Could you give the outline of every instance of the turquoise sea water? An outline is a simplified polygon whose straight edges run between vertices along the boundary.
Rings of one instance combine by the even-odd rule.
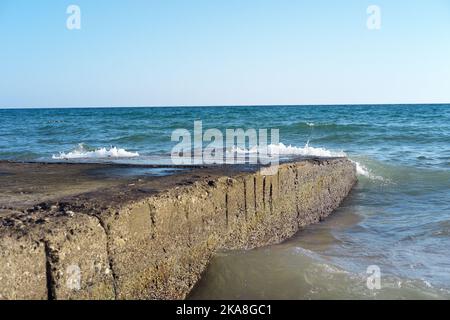
[[[398,105],[366,106],[326,106],[179,108],[140,108],[0,110],[0,159],[27,161],[113,161],[139,163],[155,163],[169,161],[168,153],[176,143],[170,141],[173,129],[184,128],[192,131],[194,120],[202,120],[204,129],[217,128],[225,132],[225,128],[276,128],[280,130],[281,153],[346,155],[358,164],[359,183],[338,212],[323,223],[308,227],[292,239],[280,245],[246,252],[221,253],[214,259],[204,277],[192,294],[193,298],[440,298],[450,298],[450,105]],[[366,268],[376,264],[381,270],[381,290],[369,290],[366,286]]]

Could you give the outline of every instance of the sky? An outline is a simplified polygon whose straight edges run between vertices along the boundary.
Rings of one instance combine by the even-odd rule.
[[[240,0],[70,0],[0,0],[0,107],[172,106],[201,105],[368,104],[397,103],[450,103],[450,0],[444,0]],[[65,11],[72,3],[81,9],[81,29],[69,30],[66,25],[69,14]],[[367,27],[369,5],[377,5],[381,10],[381,30],[372,30]]]

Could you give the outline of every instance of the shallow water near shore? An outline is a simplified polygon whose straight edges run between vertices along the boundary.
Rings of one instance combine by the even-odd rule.
[[[442,299],[450,299],[450,287],[448,278],[449,262],[444,246],[450,245],[448,229],[448,202],[441,210],[447,210],[447,214],[430,218],[426,213],[418,211],[405,213],[408,217],[394,212],[401,206],[400,199],[392,198],[392,202],[376,203],[377,197],[373,194],[370,201],[366,195],[373,183],[360,178],[360,183],[337,211],[323,222],[303,228],[297,235],[281,244],[249,251],[221,252],[214,257],[208,269],[189,296],[190,299]],[[376,265],[381,270],[381,288],[372,290],[367,287],[368,274],[367,267]],[[386,185],[383,192],[392,193]],[[408,203],[411,208],[420,204]]]
[[[349,197],[336,212],[322,223],[306,227],[295,236],[282,244],[249,251],[220,253],[212,260],[208,269],[191,294],[190,298],[320,299],[357,298],[363,299],[426,298],[435,299],[450,298],[450,174],[450,105],[392,105],[388,106],[317,106],[283,107],[159,108],[0,110],[0,159],[20,161],[89,162],[106,162],[152,164],[170,163],[169,153],[175,142],[170,142],[171,132],[179,127],[193,130],[193,120],[203,120],[204,130],[211,128],[276,128],[280,129],[280,144],[276,146],[282,155],[348,156],[357,165],[359,182]],[[368,266],[377,265],[381,272],[381,290],[369,290],[366,285]],[[168,172],[146,169],[140,174],[159,175]],[[114,173],[118,176],[130,173],[122,170]]]

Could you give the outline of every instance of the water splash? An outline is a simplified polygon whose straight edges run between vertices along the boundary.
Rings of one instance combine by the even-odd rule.
[[[321,147],[314,147],[310,146],[310,141],[308,140],[304,147],[299,147],[290,145],[286,145],[282,143],[276,144],[277,145],[272,144],[267,146],[267,153],[272,154],[277,154],[282,156],[295,155],[303,156],[326,157],[349,157],[346,153],[342,151],[331,150]],[[366,166],[355,160],[351,159],[349,160],[355,164],[358,175],[366,177],[372,180],[376,180],[385,181],[383,177],[373,174]],[[234,152],[241,155],[246,154],[253,155],[261,152],[261,147],[254,147],[249,149],[234,147],[231,152]]]
[[[271,144],[267,146],[267,153],[271,154],[286,155],[313,156],[320,157],[345,157],[347,156],[344,152],[340,151],[334,151],[319,147],[319,148],[309,146],[309,140],[304,147],[300,147],[289,145],[288,146],[282,143],[275,144]],[[249,149],[234,147],[231,152],[235,152],[239,154],[254,154],[266,151],[259,147],[253,147]]]
[[[129,152],[124,149],[111,146],[109,149],[105,148],[100,148],[93,150],[89,150],[85,145],[81,143],[76,149],[67,153],[62,152],[58,155],[53,155],[52,159],[58,160],[75,159],[84,159],[89,158],[93,159],[116,158],[127,158],[138,157],[140,153],[134,152]]]

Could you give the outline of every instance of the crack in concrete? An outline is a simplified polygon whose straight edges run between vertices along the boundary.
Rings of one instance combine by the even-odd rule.
[[[51,268],[51,262],[52,256],[50,246],[48,242],[49,241],[43,241],[46,261],[46,277],[47,295],[47,299],[50,300],[56,300],[55,287],[55,282]]]
[[[112,276],[112,280],[114,296],[116,300],[118,299],[117,278],[117,276],[114,270],[114,265],[110,250],[109,240],[110,238],[107,227],[102,219],[96,215],[88,215],[95,218],[98,220],[99,224],[102,228],[105,233],[106,241],[106,254],[110,271],[111,271]]]
[[[256,176],[255,175],[253,180],[254,182],[253,197],[254,195],[254,205],[255,215],[257,215],[257,198],[256,194],[257,186]]]
[[[245,219],[247,222],[247,185],[245,177],[243,180],[244,186],[244,211]]]
[[[226,225],[228,229],[229,221],[229,216],[228,201],[228,191],[225,196],[225,209],[226,213],[225,211],[226,217]]]

